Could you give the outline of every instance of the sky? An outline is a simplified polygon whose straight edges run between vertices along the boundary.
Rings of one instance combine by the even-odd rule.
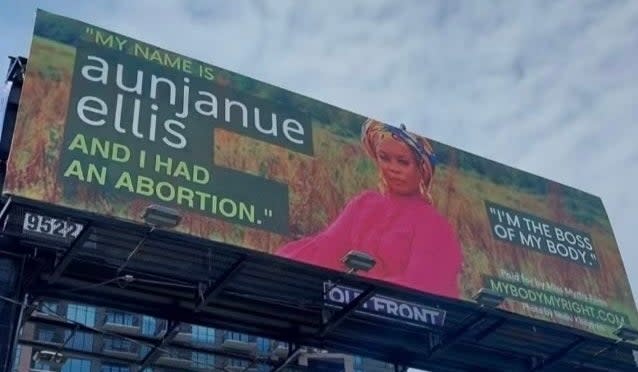
[[[601,197],[609,215],[635,297],[638,292],[638,237],[634,236],[638,206],[638,145],[638,1],[597,0],[547,1],[370,1],[177,1],[58,1],[6,0],[0,12],[0,55],[27,55],[36,7],[75,18],[311,97],[389,123],[405,123],[410,130],[467,151],[568,185]],[[7,60],[0,61],[0,71],[6,71]]]

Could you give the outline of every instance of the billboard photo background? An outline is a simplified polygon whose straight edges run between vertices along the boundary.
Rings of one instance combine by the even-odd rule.
[[[151,200],[178,207],[178,191],[151,194],[133,184],[136,175],[191,190],[194,194],[211,202],[203,212],[196,207],[182,208],[185,217],[179,229],[190,234],[273,253],[287,242],[322,232],[341,212],[348,201],[365,190],[376,190],[379,175],[373,162],[365,155],[360,143],[361,127],[366,118],[197,61],[190,62],[204,73],[198,76],[175,68],[177,58],[190,59],[157,49],[159,55],[131,56],[135,49],[118,48],[125,41],[145,47],[144,43],[85,24],[42,12],[38,16],[15,136],[5,191],[26,197],[113,216],[137,220]],[[621,322],[637,323],[635,306],[609,221],[599,198],[432,141],[439,162],[433,184],[434,206],[453,228],[463,248],[463,264],[458,282],[460,298],[469,299],[480,287],[492,287],[514,300],[505,304],[510,310],[608,335]],[[245,130],[231,110],[230,122],[210,124],[210,120],[198,117],[183,125],[168,125],[175,131],[181,128],[185,141],[198,146],[184,146],[183,152],[158,145],[161,136],[156,132],[156,141],[141,142],[130,127],[122,134],[114,127],[118,94],[123,94],[111,76],[105,84],[99,79],[98,62],[87,57],[94,54],[102,56],[113,72],[117,63],[170,77],[176,85],[188,77],[188,85],[245,102],[252,100],[253,106],[297,118],[313,147],[297,148]],[[180,115],[183,99],[170,106],[167,94],[155,100],[147,95],[140,99],[141,112],[149,120],[154,114],[159,123]],[[169,175],[141,166],[141,149],[147,159],[175,159]],[[94,156],[86,153],[104,151],[106,142],[128,148],[129,155]],[[96,99],[84,104],[85,110],[76,109],[84,96],[101,98],[112,113],[108,115]],[[122,108],[124,115],[136,112],[132,98]],[[94,82],[82,75],[81,67],[93,67]],[[299,127],[289,127],[291,139],[302,141]],[[212,195],[220,195],[215,216],[211,215]],[[179,135],[162,137],[176,146],[180,144]],[[182,195],[182,206],[192,199],[185,190]],[[98,122],[105,116],[109,124],[85,125]],[[211,197],[201,197],[197,192],[210,192]],[[121,178],[125,171],[131,175],[131,180]],[[264,195],[279,195],[264,202]],[[178,160],[184,159],[184,168],[178,168]],[[241,199],[248,208],[241,212]],[[107,88],[95,90],[100,83]],[[128,77],[135,77],[135,68]]]

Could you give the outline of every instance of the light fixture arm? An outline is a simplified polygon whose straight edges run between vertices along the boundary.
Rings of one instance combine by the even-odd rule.
[[[149,230],[145,233],[141,240],[140,240],[136,246],[129,254],[123,263],[118,267],[117,272],[117,276],[119,276],[124,269],[128,264],[130,260],[134,257],[143,246],[146,241],[149,237],[155,230],[156,228],[155,226],[151,226]]]

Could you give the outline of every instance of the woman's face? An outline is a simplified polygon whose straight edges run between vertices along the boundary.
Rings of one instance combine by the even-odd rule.
[[[414,154],[406,144],[399,140],[392,138],[386,138],[379,143],[376,149],[377,161],[379,165],[382,176],[391,194],[407,196],[419,193],[419,185],[421,178],[420,172]]]

